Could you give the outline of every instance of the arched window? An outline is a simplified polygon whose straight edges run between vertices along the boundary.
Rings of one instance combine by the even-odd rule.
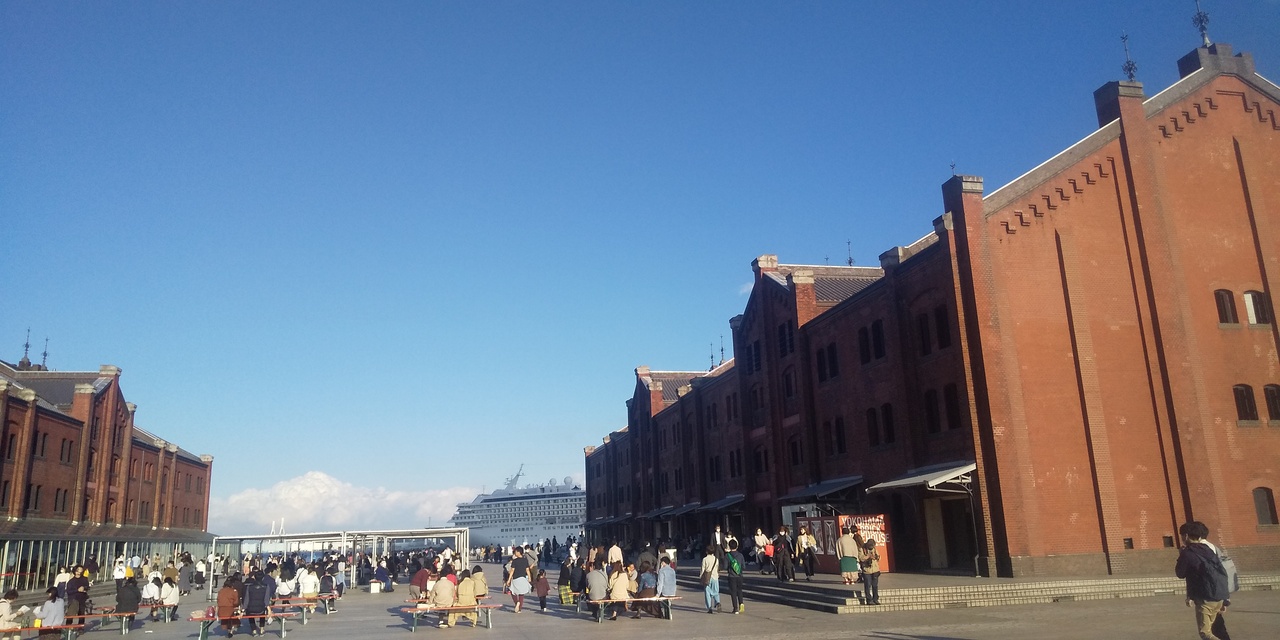
[[[1254,500],[1255,508],[1259,525],[1275,525],[1280,524],[1280,520],[1278,520],[1276,507],[1272,490],[1266,487],[1259,487],[1254,489],[1252,493]]]
[[[1269,420],[1280,420],[1280,385],[1271,384],[1264,386],[1264,398],[1267,408]]]
[[[1225,289],[1219,289],[1214,292],[1214,295],[1218,313],[1219,322],[1223,324],[1234,324],[1238,323],[1238,319],[1233,292]]]
[[[1238,420],[1243,420],[1254,421],[1258,420],[1258,414],[1255,401],[1254,393],[1251,386],[1247,385],[1235,385],[1233,389],[1237,412]]]
[[[1267,301],[1263,293],[1255,291],[1247,291],[1245,294],[1245,303],[1249,324],[1270,324],[1271,320],[1270,306]]]
[[[875,408],[870,408],[866,410],[866,423],[869,445],[874,447],[879,445],[881,440],[878,416]]]
[[[886,445],[894,443],[896,438],[893,412],[893,408],[890,403],[886,403],[881,406],[880,413],[880,419],[883,435],[883,441]]]

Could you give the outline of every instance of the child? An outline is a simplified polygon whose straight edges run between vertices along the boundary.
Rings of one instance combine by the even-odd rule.
[[[547,579],[545,570],[539,569],[536,580],[535,589],[537,595],[539,599],[540,609],[544,614],[547,610],[547,596],[550,590],[549,583]]]

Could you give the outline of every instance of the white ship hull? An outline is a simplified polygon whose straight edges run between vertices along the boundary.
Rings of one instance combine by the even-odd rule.
[[[534,485],[518,488],[515,483],[523,473],[519,472],[508,480],[505,487],[488,494],[480,494],[470,502],[458,504],[456,512],[450,522],[454,526],[468,528],[470,544],[474,547],[493,545],[505,547],[517,545],[533,545],[552,538],[563,544],[568,537],[581,538],[585,519],[586,490],[572,484],[570,477],[561,484],[553,480],[543,485]]]

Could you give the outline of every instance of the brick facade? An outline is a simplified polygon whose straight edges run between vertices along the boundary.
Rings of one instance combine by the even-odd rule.
[[[1202,519],[1245,571],[1280,568],[1280,523],[1276,522],[1274,492],[1280,488],[1280,337],[1270,285],[1280,274],[1280,88],[1255,74],[1251,58],[1221,44],[1199,48],[1178,62],[1182,80],[1151,98],[1134,82],[1109,82],[1094,94],[1100,128],[1078,143],[991,194],[978,176],[956,176],[943,185],[943,211],[926,237],[882,254],[880,269],[779,264],[771,254],[754,260],[755,286],[742,314],[732,319],[734,359],[708,372],[654,372],[638,367],[626,428],[587,452],[590,537],[624,540],[667,538],[685,543],[719,523],[742,536],[821,512],[887,514],[896,568],[970,570],[986,575],[1094,575],[1168,571],[1175,556],[1179,523]],[[928,472],[940,471],[948,482],[930,485]]]
[[[212,457],[194,455],[139,428],[134,423],[137,406],[126,401],[120,386],[121,369],[105,364],[98,372],[61,372],[30,365],[25,359],[17,365],[0,362],[0,512],[10,521],[35,520],[62,520],[74,523],[133,525],[158,529],[207,530]]]

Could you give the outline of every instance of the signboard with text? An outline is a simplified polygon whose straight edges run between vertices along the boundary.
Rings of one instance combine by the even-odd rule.
[[[864,540],[876,542],[880,560],[880,566],[882,573],[892,571],[892,542],[888,535],[887,517],[883,514],[856,514],[850,515],[807,517],[796,518],[798,525],[806,527],[814,536],[816,543],[815,556],[817,560],[816,571],[823,573],[839,573],[839,562],[836,543],[840,536],[842,527],[847,526],[859,532]]]

